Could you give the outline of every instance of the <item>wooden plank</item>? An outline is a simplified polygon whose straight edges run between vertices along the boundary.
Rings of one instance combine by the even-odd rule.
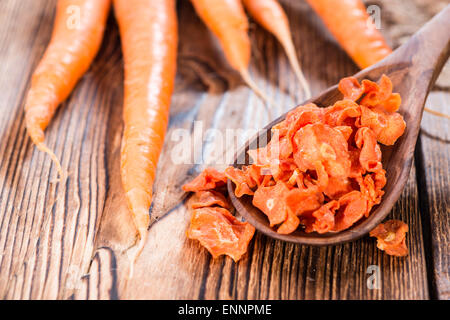
[[[422,152],[416,152],[416,160],[419,164],[418,176],[422,217],[425,226],[424,235],[429,245],[427,260],[430,271],[430,279],[433,298],[450,300],[450,272],[449,268],[450,246],[450,207],[449,203],[450,187],[449,175],[450,169],[450,131],[447,119],[441,118],[425,113],[423,117],[419,143]],[[435,91],[430,93],[426,106],[431,109],[449,114],[450,92],[447,87],[447,91]]]
[[[72,95],[60,109],[46,132],[48,145],[54,149],[69,177],[65,184],[55,184],[56,172],[49,158],[34,148],[25,133],[23,118],[23,98],[29,83],[29,78],[48,42],[52,27],[55,1],[4,1],[2,13],[4,17],[1,34],[5,37],[0,55],[3,62],[0,83],[6,90],[1,90],[2,116],[0,125],[2,138],[0,147],[1,157],[0,174],[1,198],[0,207],[1,230],[0,243],[0,296],[5,298],[40,299],[66,298],[71,295],[74,286],[87,271],[92,258],[95,232],[104,205],[107,183],[104,159],[109,109],[121,107],[121,90],[114,91],[108,88],[120,87],[120,80],[113,76],[121,73],[120,52],[116,43],[105,43],[96,62],[77,87]],[[117,39],[117,33],[113,28],[107,35]]]
[[[93,66],[58,113],[47,131],[47,141],[70,173],[68,181],[63,185],[48,182],[55,180],[56,172],[48,157],[35,150],[26,136],[23,121],[23,97],[29,83],[29,76],[42,54],[49,39],[55,1],[24,1],[4,0],[0,5],[0,15],[4,22],[0,27],[0,58],[2,62],[0,102],[0,174],[0,298],[38,299],[195,298],[267,299],[428,299],[428,286],[414,171],[400,200],[391,214],[410,225],[408,240],[411,253],[406,259],[391,258],[376,249],[374,240],[366,238],[353,243],[334,247],[315,248],[282,243],[257,234],[246,257],[236,265],[228,257],[215,260],[196,242],[185,239],[185,232],[190,216],[180,186],[198,172],[205,163],[174,164],[178,129],[187,129],[191,142],[191,158],[202,156],[206,163],[223,167],[228,160],[220,160],[223,150],[232,149],[233,141],[227,141],[217,153],[218,141],[211,130],[204,138],[195,134],[195,124],[217,129],[216,134],[225,134],[227,129],[258,129],[283,112],[301,101],[301,91],[279,44],[261,28],[252,24],[251,36],[254,47],[251,72],[257,83],[280,104],[269,111],[228,67],[215,41],[200,22],[187,1],[180,1],[178,9],[181,29],[177,81],[166,142],[158,170],[152,214],[153,224],[146,247],[135,268],[133,278],[128,280],[129,247],[133,244],[134,232],[123,199],[118,168],[121,133],[122,65],[117,27],[111,18],[102,49]],[[312,89],[315,94],[358,69],[323,30],[323,26],[303,1],[283,1],[294,31],[294,41]],[[367,268],[372,265],[380,267],[382,288],[373,290],[367,288]],[[247,137],[242,133],[236,139],[241,145]]]
[[[280,109],[267,111],[257,98],[242,85],[236,75],[230,72],[216,51],[217,45],[213,39],[207,42],[200,39],[208,39],[208,33],[195,17],[190,6],[183,3],[179,9],[180,19],[184,32],[180,34],[179,78],[188,79],[189,84],[179,85],[174,97],[171,123],[158,174],[155,203],[163,196],[166,206],[155,205],[151,214],[165,217],[151,227],[148,242],[134,270],[134,278],[126,281],[127,245],[110,240],[110,227],[105,233],[101,228],[98,239],[101,246],[108,244],[115,249],[118,265],[117,273],[119,297],[135,299],[174,298],[227,299],[424,299],[428,298],[423,244],[421,240],[421,224],[417,209],[417,191],[413,172],[404,194],[391,215],[406,221],[411,229],[408,241],[411,251],[410,256],[404,260],[388,257],[376,249],[373,239],[366,239],[350,244],[326,248],[303,247],[271,240],[257,233],[246,258],[236,264],[227,258],[212,260],[207,252],[197,243],[184,238],[190,215],[185,204],[180,204],[183,195],[178,187],[193,174],[201,169],[202,165],[189,164],[173,166],[172,150],[174,145],[171,139],[176,128],[189,128],[191,140],[196,140],[193,122],[198,121],[205,128],[218,128],[222,133],[231,128],[259,128],[293,105],[300,91],[281,49],[274,39],[258,27],[252,26],[252,42],[255,47],[251,71],[258,84],[270,93],[279,103]],[[295,2],[285,2],[296,36],[296,46],[303,52],[305,71],[316,93],[339,80],[343,76],[354,73],[356,68],[336,45],[323,36],[320,24],[307,8]],[[380,290],[367,289],[367,268],[372,265],[380,267],[382,281]],[[191,154],[202,154],[219,168],[227,163],[217,163],[207,156],[211,149],[205,146],[192,150]],[[115,206],[113,212],[105,211],[102,223],[106,223],[121,211]],[[205,90],[206,92],[192,94],[193,90]],[[246,140],[241,136],[240,143]],[[337,53],[330,56],[328,52]]]
[[[432,298],[450,299],[449,250],[449,207],[448,203],[449,193],[449,161],[450,155],[449,144],[449,132],[448,121],[431,115],[425,112],[423,116],[421,131],[415,156],[417,165],[416,169],[418,184],[420,212],[424,230],[423,234],[425,242],[426,263],[429,270],[428,277],[430,285],[430,294]],[[398,0],[381,0],[374,3],[381,7],[382,27],[395,47],[402,44],[428,20],[449,4],[448,0],[423,1],[419,0],[404,1]],[[448,107],[450,103],[450,64],[448,61],[437,81],[434,91],[430,93],[426,106],[430,108],[449,114]],[[370,0],[365,2],[372,4]]]

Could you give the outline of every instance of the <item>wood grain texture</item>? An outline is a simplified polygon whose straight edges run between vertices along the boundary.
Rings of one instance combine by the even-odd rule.
[[[295,245],[269,239],[258,233],[243,260],[236,264],[226,257],[215,260],[196,242],[186,239],[185,232],[190,216],[180,186],[201,170],[205,163],[173,165],[172,156],[178,143],[177,128],[191,130],[191,157],[215,164],[222,154],[213,148],[217,144],[212,131],[203,136],[195,135],[195,124],[225,132],[229,128],[258,129],[302,100],[301,91],[280,45],[262,29],[251,23],[253,51],[251,72],[258,84],[279,102],[280,107],[269,111],[227,65],[216,42],[197,18],[188,1],[179,1],[178,10],[181,27],[177,82],[172,104],[170,125],[157,176],[150,234],[145,248],[136,266],[133,279],[127,281],[129,247],[133,244],[134,231],[124,205],[119,173],[123,77],[120,44],[116,25],[111,16],[102,48],[91,69],[56,115],[46,132],[48,145],[55,150],[70,175],[65,185],[55,185],[56,171],[49,158],[35,149],[25,134],[23,119],[23,97],[29,85],[29,78],[50,39],[55,0],[0,1],[0,71],[0,298],[25,299],[143,299],[156,298],[229,299],[426,299],[430,297],[429,281],[442,275],[435,288],[445,288],[445,273],[448,269],[448,237],[430,237],[434,263],[426,263],[428,248],[422,232],[424,222],[448,231],[437,215],[434,220],[420,217],[424,208],[417,183],[416,170],[412,171],[406,187],[390,216],[405,221],[411,227],[407,239],[411,254],[405,259],[392,258],[377,250],[373,239],[366,238],[349,244],[322,248]],[[330,38],[306,4],[300,1],[287,0],[283,2],[294,31],[294,41],[313,93],[317,93],[347,75],[354,74],[358,69]],[[442,208],[448,205],[448,173],[442,172],[444,179],[432,175],[448,161],[448,153],[443,160],[425,157],[428,195],[435,194]],[[380,290],[367,289],[367,267],[371,265],[380,266],[382,282]],[[428,148],[442,148],[442,142],[434,139]],[[249,137],[241,133],[234,143],[241,144]],[[428,209],[436,205],[430,196]],[[428,142],[423,137],[422,148]],[[231,142],[222,149],[231,148]]]
[[[70,174],[65,184],[55,184],[56,171],[47,157],[35,149],[26,135],[23,120],[23,97],[28,86],[31,73],[42,55],[51,33],[55,1],[10,1],[2,3],[7,32],[1,32],[9,38],[2,40],[1,59],[3,63],[0,82],[6,90],[2,92],[1,151],[0,183],[1,187],[1,234],[0,295],[5,298],[40,298],[51,299],[68,297],[79,280],[88,270],[93,253],[95,235],[104,204],[107,187],[106,169],[104,164],[106,145],[107,121],[110,108],[116,100],[120,109],[120,98],[114,96],[121,91],[109,91],[108,86],[118,86],[121,81],[111,76],[115,70],[110,67],[120,64],[120,56],[115,45],[110,43],[102,48],[98,61],[85,76],[68,101],[61,107],[49,128],[47,142],[61,160],[63,166]]]
[[[425,227],[424,238],[431,248],[427,254],[427,259],[431,274],[429,276],[431,284],[431,291],[433,298],[450,300],[450,271],[449,267],[450,261],[450,186],[449,176],[450,170],[450,132],[448,120],[424,113],[421,129],[421,133],[416,154],[416,159],[418,166],[419,197],[421,201],[421,212]],[[428,108],[449,114],[450,101],[450,87],[445,91],[437,91],[430,94],[427,103]]]

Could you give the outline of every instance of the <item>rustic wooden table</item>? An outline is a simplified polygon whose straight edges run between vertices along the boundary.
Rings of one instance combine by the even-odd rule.
[[[194,121],[206,129],[258,129],[302,100],[301,91],[281,48],[272,36],[252,23],[251,32],[253,54],[251,72],[259,85],[279,103],[279,108],[268,110],[228,67],[214,41],[187,1],[178,1],[180,37],[177,83],[171,111],[171,121],[157,176],[154,205],[151,213],[154,220],[146,247],[136,266],[133,279],[127,281],[127,248],[132,245],[134,232],[124,204],[118,167],[122,124],[121,119],[123,80],[122,60],[117,27],[111,14],[102,48],[93,65],[68,100],[59,110],[47,131],[47,144],[55,150],[69,176],[65,184],[55,184],[56,171],[49,158],[35,149],[25,132],[23,106],[30,76],[49,41],[54,13],[55,0],[2,0],[0,6],[0,297],[6,299],[217,299],[450,299],[449,251],[450,235],[449,198],[450,134],[448,120],[425,114],[408,184],[389,217],[404,220],[411,228],[406,240],[411,253],[405,259],[393,258],[376,249],[375,241],[367,237],[355,242],[331,247],[310,247],[275,241],[257,233],[246,257],[236,264],[229,258],[213,259],[198,243],[186,239],[185,232],[190,215],[186,208],[186,196],[179,187],[201,170],[204,164],[173,164],[178,129],[189,130],[192,136],[191,156],[202,155],[205,162],[214,163],[218,155],[212,154],[216,141],[212,135],[196,136]],[[315,94],[346,76],[357,72],[356,67],[330,37],[319,20],[302,1],[282,1],[289,17],[306,76]],[[436,86],[426,102],[430,108],[449,113],[450,95],[448,86]],[[372,265],[380,269],[380,289],[368,289],[367,281],[373,272]],[[237,138],[239,145],[246,140],[243,134]]]

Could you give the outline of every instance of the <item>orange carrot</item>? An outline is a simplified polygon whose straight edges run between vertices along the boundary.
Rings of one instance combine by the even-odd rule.
[[[198,15],[207,26],[216,36],[219,40],[223,48],[226,57],[231,66],[240,73],[243,79],[251,89],[267,102],[274,104],[256,85],[250,77],[248,70],[251,54],[251,46],[248,34],[248,21],[240,0],[191,0],[192,3]]]
[[[344,0],[340,1],[328,0],[306,0],[321,18],[327,27],[347,53],[348,53],[358,66],[363,69],[383,59],[393,51],[387,44],[382,34],[369,21],[369,17],[365,7],[361,0]],[[450,119],[449,115],[441,113],[425,107],[423,110],[433,115]]]
[[[310,5],[321,18],[327,27],[344,49],[359,67],[363,69],[381,60],[392,51],[381,34],[370,21],[364,5],[361,0],[342,0],[338,1],[332,0],[306,0]]]
[[[309,86],[304,76],[297,58],[296,51],[293,43],[288,20],[284,11],[280,4],[275,0],[243,0],[243,4],[252,17],[262,26],[276,37],[280,42],[284,48],[291,65],[305,92],[306,99],[310,99],[311,95]]]
[[[110,6],[110,0],[58,0],[56,14],[52,37],[43,57],[33,75],[25,106],[25,117],[28,134],[39,149],[49,154],[57,165],[60,175],[62,175],[61,166],[56,156],[44,143],[45,138],[44,131],[50,122],[59,105],[69,96],[78,81],[88,69],[97,53],[101,43]]]
[[[114,0],[114,8],[120,31],[124,61],[125,76],[124,95],[124,129],[121,154],[121,175],[128,206],[131,213],[140,238],[140,242],[134,260],[138,257],[145,243],[150,222],[149,211],[152,200],[152,188],[157,164],[161,152],[168,123],[170,102],[175,80],[177,47],[178,39],[175,0]]]

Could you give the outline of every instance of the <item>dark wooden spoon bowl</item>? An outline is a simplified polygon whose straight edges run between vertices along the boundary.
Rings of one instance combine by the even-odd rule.
[[[234,184],[229,181],[228,188],[233,204],[238,212],[259,231],[273,238],[308,245],[332,245],[357,239],[365,235],[378,225],[388,214],[399,197],[408,178],[412,163],[413,155],[419,131],[424,105],[429,92],[450,54],[450,4],[422,28],[407,42],[383,60],[376,64],[359,72],[354,76],[359,80],[366,79],[377,81],[384,73],[393,81],[394,91],[400,93],[402,102],[399,112],[403,117],[407,125],[405,132],[397,141],[394,146],[382,147],[383,161],[383,166],[386,171],[387,183],[384,189],[385,194],[379,206],[373,208],[369,217],[363,219],[345,231],[324,234],[308,233],[298,230],[293,233],[286,235],[279,234],[270,227],[267,217],[258,209],[254,207],[250,196],[236,197],[234,192],[235,188]],[[285,114],[268,125],[256,136],[248,141],[245,146],[237,152],[233,166],[238,167],[249,164],[248,150],[265,146],[270,139],[271,128],[285,118]],[[315,98],[308,100],[304,104],[311,102],[323,107],[331,105],[343,97],[334,85]]]

